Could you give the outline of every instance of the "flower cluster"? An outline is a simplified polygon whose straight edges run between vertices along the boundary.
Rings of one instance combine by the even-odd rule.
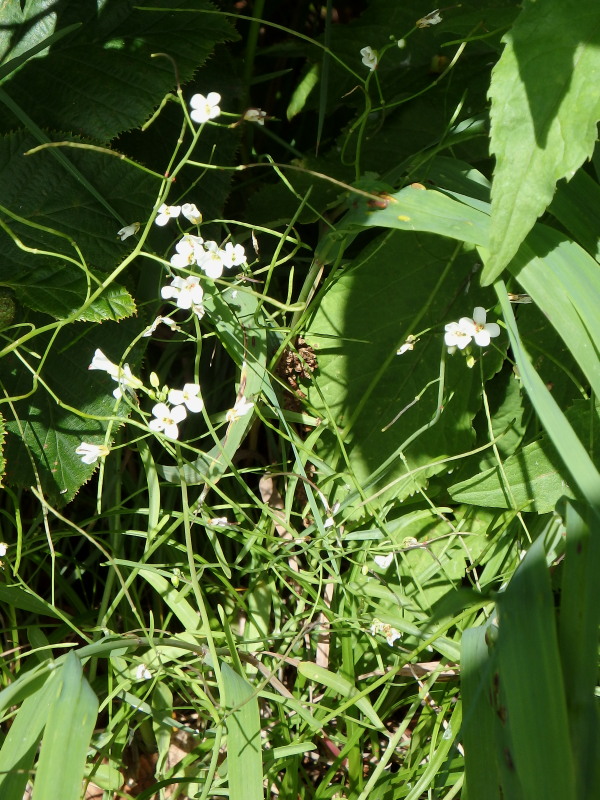
[[[450,353],[457,349],[463,350],[474,340],[476,344],[482,347],[489,346],[492,337],[493,338],[500,334],[500,326],[496,323],[486,323],[486,310],[482,307],[475,307],[473,314],[473,318],[463,317],[457,322],[452,322],[445,325],[445,332],[444,339]]]

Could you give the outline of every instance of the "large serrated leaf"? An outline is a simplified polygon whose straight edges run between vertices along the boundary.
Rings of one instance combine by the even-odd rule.
[[[557,181],[565,177],[570,178],[586,159],[591,157],[597,136],[596,124],[600,116],[600,97],[596,88],[600,77],[600,49],[597,42],[600,29],[600,6],[594,3],[582,4],[576,0],[545,0],[545,2],[527,2],[509,34],[505,37],[506,47],[493,72],[490,93],[491,101],[491,150],[497,161],[493,184],[490,241],[490,255],[481,278],[485,284],[491,283],[509,263],[537,219],[551,202]]]
[[[144,3],[145,9],[136,9],[130,0],[115,2],[62,3],[58,12],[54,0],[35,0],[26,4],[8,3],[9,14],[0,33],[0,48],[4,61],[13,58],[52,34],[54,30],[78,22],[83,23],[79,29],[56,44],[45,55],[34,58],[3,83],[4,88],[39,125],[61,130],[72,130],[96,140],[107,142],[123,131],[139,126],[153,111],[165,94],[175,88],[176,76],[172,63],[166,58],[152,58],[151,54],[165,51],[175,59],[180,80],[185,83],[206,59],[216,44],[235,38],[235,32],[226,18],[211,3],[204,0],[180,0],[172,10],[167,3],[150,0]],[[6,114],[0,127],[5,131],[14,127],[14,121]]]

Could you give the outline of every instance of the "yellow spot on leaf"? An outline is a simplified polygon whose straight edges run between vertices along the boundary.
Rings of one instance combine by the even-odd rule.
[[[403,215],[398,216],[398,218],[399,221],[406,222],[410,221],[410,217]]]

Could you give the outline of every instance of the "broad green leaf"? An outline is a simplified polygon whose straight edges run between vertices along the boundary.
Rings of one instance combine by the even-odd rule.
[[[32,0],[21,10],[22,3],[9,3],[10,17],[3,20],[4,25],[0,35],[0,49],[6,61],[43,41],[59,27],[81,22],[80,28],[54,45],[45,55],[34,58],[4,82],[3,87],[39,125],[59,130],[71,130],[96,140],[107,142],[123,131],[139,126],[149,117],[165,94],[175,89],[177,79],[173,64],[166,58],[152,58],[150,54],[168,52],[175,60],[179,79],[182,83],[188,81],[218,43],[233,39],[237,35],[224,15],[218,13],[214,5],[203,0],[180,0],[175,8],[158,0],[144,2],[145,10],[136,10],[132,1],[79,3],[68,4],[57,13],[54,2],[47,0]],[[2,130],[14,128],[15,121],[5,114]]]
[[[51,673],[43,686],[24,700],[11,725],[0,750],[0,793],[3,798],[23,798],[44,726],[47,721],[50,708],[55,698],[59,678],[57,673]]]
[[[442,458],[470,450],[474,440],[471,422],[481,404],[481,383],[479,367],[470,370],[462,357],[446,357],[442,389],[443,324],[471,313],[475,305],[490,305],[490,296],[482,293],[470,279],[476,260],[473,253],[456,254],[456,245],[435,237],[408,232],[389,232],[378,237],[329,285],[306,329],[305,336],[316,352],[319,367],[307,392],[312,407],[329,422],[314,449],[319,457],[344,478],[338,499],[345,505],[356,502],[359,486],[367,499],[377,490],[389,488],[384,496],[401,500],[428,483],[428,477],[449,470]],[[502,358],[497,351],[490,351],[483,362],[486,378],[495,372]],[[398,356],[396,352],[410,334],[420,337],[413,350]],[[456,295],[455,285],[463,285],[469,292]],[[452,398],[440,408],[440,389],[442,398]],[[341,458],[340,439],[348,460]],[[430,194],[417,190],[410,190],[415,194]]]
[[[298,664],[298,672],[302,675],[310,680],[317,682],[327,687],[343,697],[350,699],[359,694],[359,690],[349,681],[338,673],[334,673],[312,662],[303,661]],[[358,697],[355,702],[356,707],[360,710],[371,723],[378,728],[382,728],[383,724],[367,697]]]
[[[491,151],[497,157],[492,192],[492,214],[489,256],[482,277],[483,284],[492,283],[514,256],[537,219],[550,204],[558,179],[571,177],[587,158],[591,157],[597,137],[597,123],[600,118],[600,100],[596,87],[600,74],[600,52],[596,34],[600,27],[600,8],[596,3],[582,4],[576,0],[549,0],[534,2],[529,0],[505,40],[505,50],[493,71],[490,92],[491,101]]]
[[[497,648],[500,686],[506,699],[506,724],[511,741],[504,747],[504,757],[520,780],[526,800],[546,800],[550,797],[575,800],[575,782],[573,758],[570,744],[565,692],[556,629],[554,602],[546,558],[546,536],[540,536],[532,545],[511,580],[506,590],[498,595],[499,629]]]
[[[87,755],[98,712],[98,699],[83,675],[81,663],[72,650],[64,661],[58,681],[58,693],[50,709],[41,746],[33,792],[34,800],[55,800],[58,786],[60,790],[61,800],[80,800]]]
[[[225,704],[228,710],[226,718],[227,734],[227,775],[229,790],[229,797],[247,800],[264,800],[263,781],[261,729],[257,694],[249,683],[226,664],[222,663],[220,668],[225,690]]]
[[[31,613],[37,616],[60,617],[52,606],[28,591],[18,586],[8,586],[2,585],[0,588],[0,601],[2,605],[8,608],[17,609]]]

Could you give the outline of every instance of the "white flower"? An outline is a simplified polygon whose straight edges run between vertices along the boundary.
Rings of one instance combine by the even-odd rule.
[[[204,243],[204,252],[197,262],[198,266],[205,272],[207,276],[213,279],[219,279],[223,273],[224,261],[224,251],[219,248],[216,242],[212,241],[208,241]]]
[[[117,233],[121,240],[122,241],[133,235],[137,234],[140,228],[140,222],[135,222],[131,224],[120,229]]]
[[[249,401],[243,396],[237,398],[233,408],[228,410],[226,416],[226,421],[230,423],[235,421],[249,413],[254,405],[254,403]]]
[[[185,405],[190,412],[197,413],[201,411],[204,405],[202,399],[198,396],[200,391],[200,386],[196,384],[186,383],[182,390],[173,389],[168,392],[168,402],[175,406]]]
[[[473,340],[480,346],[484,347],[490,344],[491,338],[498,336],[500,333],[500,326],[496,323],[486,323],[486,310],[482,307],[475,307],[473,314],[473,319],[466,317],[461,318],[458,322],[453,322],[445,325],[445,343],[450,348],[457,347],[462,350]]]
[[[402,355],[407,352],[414,350],[414,346],[418,340],[415,336],[409,335],[404,343],[400,347],[397,351],[397,355]]]
[[[173,331],[177,331],[179,329],[175,321],[169,317],[158,316],[150,326],[149,325],[141,336],[147,337],[151,336],[155,332],[157,328],[161,323],[167,325]]]
[[[155,418],[149,422],[150,429],[159,432],[163,431],[167,437],[174,439],[178,439],[178,424],[187,416],[186,408],[182,405],[177,405],[171,409],[164,403],[159,403],[152,408],[152,413]]]
[[[117,379],[120,371],[119,367],[108,359],[100,349],[96,349],[91,363],[88,368],[90,370],[99,370],[107,372],[113,378]]]
[[[189,309],[193,306],[202,306],[203,295],[203,291],[200,285],[198,276],[189,275],[187,278],[175,277],[170,285],[161,289],[161,296],[165,299],[174,299],[178,307],[182,309]]]
[[[266,112],[261,109],[257,108],[248,108],[243,115],[243,119],[247,121],[254,122],[262,126],[267,115]]]
[[[100,349],[96,349],[93,359],[88,368],[91,370],[99,370],[107,372],[113,379],[119,383],[119,387],[113,391],[113,395],[117,400],[123,396],[123,389],[138,389],[143,386],[142,382],[133,375],[127,363],[122,368],[110,361],[103,353]]]
[[[440,9],[436,9],[431,12],[416,22],[416,28],[424,28],[438,24],[442,21],[440,13],[439,14]]]
[[[5,556],[9,545],[8,544],[4,542],[0,542],[0,558]]]
[[[198,259],[203,257],[204,253],[202,246],[204,240],[198,236],[186,234],[179,240],[175,246],[177,252],[171,257],[170,262],[173,267],[177,269],[184,269],[189,267],[194,264],[198,263]]]
[[[202,124],[220,115],[221,111],[218,104],[221,100],[221,95],[216,92],[211,92],[206,96],[199,94],[194,94],[190,100],[190,106],[192,110],[190,114],[191,119],[197,123]]]
[[[240,265],[246,262],[246,256],[244,248],[241,244],[234,245],[229,241],[225,246],[224,250],[221,250],[221,257],[224,265],[229,268]]]
[[[227,527],[231,525],[231,524],[226,517],[216,517],[207,519],[207,524],[211,525],[215,527]]]
[[[394,554],[390,552],[388,555],[382,556],[375,556],[374,559],[375,564],[382,569],[387,569],[391,564],[393,560]]]
[[[445,342],[449,349],[454,349],[457,347],[462,350],[470,344],[472,338],[470,334],[464,331],[460,323],[452,322],[445,325],[445,334],[444,336]]]
[[[192,307],[192,311],[200,320],[204,316],[205,312],[204,306],[201,304],[193,304]]]
[[[388,644],[392,646],[397,639],[401,637],[400,632],[389,624],[381,622],[381,621],[375,618],[370,628],[370,633],[374,636],[378,634],[384,635]]]
[[[158,214],[154,223],[161,227],[166,225],[171,218],[177,218],[181,211],[181,206],[168,206],[163,203],[158,210]]]
[[[83,463],[90,465],[95,463],[100,458],[106,457],[110,452],[109,448],[103,445],[96,445],[84,442],[82,442],[75,450],[76,454],[80,456]]]
[[[360,50],[360,54],[362,57],[362,63],[372,71],[376,70],[378,63],[378,52],[369,46],[365,46]]]
[[[195,204],[186,203],[182,205],[181,212],[191,223],[197,225],[201,223],[203,219],[202,215]]]
[[[135,673],[135,679],[139,681],[144,680],[148,680],[152,678],[152,674],[145,664],[141,663],[137,667]]]

